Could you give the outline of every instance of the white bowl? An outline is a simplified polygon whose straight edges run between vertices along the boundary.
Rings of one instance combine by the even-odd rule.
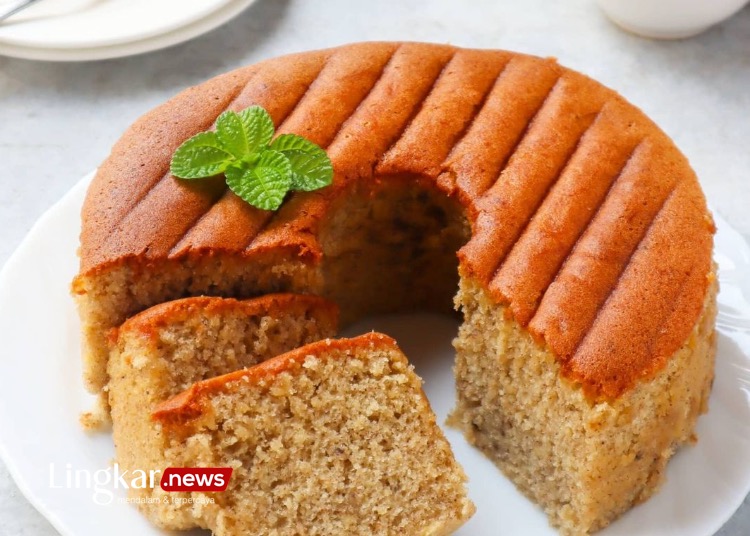
[[[598,4],[611,20],[626,30],[642,36],[660,39],[679,39],[693,36],[730,17],[747,4],[749,0],[597,0]]]

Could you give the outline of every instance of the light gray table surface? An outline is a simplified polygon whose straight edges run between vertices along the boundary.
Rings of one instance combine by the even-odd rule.
[[[260,0],[240,16],[220,28],[187,43],[153,53],[122,59],[85,63],[49,63],[0,58],[0,264],[6,261],[38,217],[107,156],[110,146],[135,118],[185,87],[225,71],[279,54],[363,40],[425,40],[474,47],[504,48],[558,58],[560,62],[588,74],[614,88],[645,111],[676,141],[696,170],[712,207],[748,238],[750,234],[750,8],[695,39],[670,42],[651,41],[626,34],[608,22],[591,0],[460,1],[381,0],[367,3],[359,0]],[[0,536],[51,536],[57,532],[25,501],[0,461]],[[722,536],[750,536],[750,500],[746,502],[718,534]]]

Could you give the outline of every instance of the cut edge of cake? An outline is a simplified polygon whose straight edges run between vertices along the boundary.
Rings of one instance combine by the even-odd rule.
[[[455,367],[458,401],[448,423],[463,431],[467,441],[481,450],[528,497],[544,510],[553,525],[565,536],[583,536],[603,528],[633,506],[646,500],[659,490],[664,481],[667,463],[679,447],[697,441],[694,430],[698,417],[707,411],[713,378],[717,339],[715,331],[717,280],[714,274],[698,322],[683,345],[669,360],[666,367],[617,398],[591,404],[580,386],[558,374],[560,366],[550,350],[539,343],[501,309],[497,310],[481,286],[463,281],[456,300],[464,312],[465,320],[454,343],[458,354]]]
[[[169,444],[166,455],[179,465],[207,464],[233,467],[235,472],[226,496],[217,497],[218,506],[202,508],[203,524],[220,536],[240,534],[237,527],[263,534],[276,527],[281,533],[360,534],[407,534],[434,536],[450,534],[468,520],[476,509],[467,496],[466,478],[439,426],[423,391],[421,381],[393,339],[375,332],[354,338],[318,341],[247,369],[200,382],[157,407],[152,415]],[[238,445],[235,435],[243,438]]]

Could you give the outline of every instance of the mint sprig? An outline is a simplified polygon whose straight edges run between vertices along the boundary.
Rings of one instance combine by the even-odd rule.
[[[226,111],[217,118],[215,131],[198,133],[180,145],[172,156],[170,171],[174,176],[184,179],[200,179],[214,176],[224,173],[228,187],[237,195],[250,204],[263,210],[277,210],[290,190],[311,191],[330,185],[333,178],[333,170],[331,162],[325,151],[317,145],[302,137],[294,134],[283,134],[274,139],[275,128],[269,113],[260,106],[252,106],[240,112]]]

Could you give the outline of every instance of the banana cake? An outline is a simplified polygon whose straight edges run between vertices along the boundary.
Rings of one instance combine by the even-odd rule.
[[[79,273],[73,285],[83,325],[85,382],[93,393],[107,386],[108,332],[133,314],[165,301],[202,294],[244,298],[276,291],[321,295],[339,305],[344,324],[370,313],[419,310],[450,311],[454,303],[465,317],[456,341],[457,405],[451,420],[529,497],[538,503],[563,534],[586,534],[602,527],[658,489],[667,462],[677,447],[694,439],[695,419],[707,409],[715,351],[716,276],[712,261],[713,223],[695,173],[671,140],[649,118],[611,89],[552,60],[509,52],[417,43],[362,43],[272,59],[225,74],[187,90],[139,119],[119,140],[91,183],[83,209]],[[184,140],[210,127],[224,110],[240,110],[256,104],[270,112],[279,133],[297,133],[324,148],[333,162],[334,184],[318,191],[293,193],[275,213],[254,208],[227,190],[222,177],[196,182],[170,176],[170,157]]]

